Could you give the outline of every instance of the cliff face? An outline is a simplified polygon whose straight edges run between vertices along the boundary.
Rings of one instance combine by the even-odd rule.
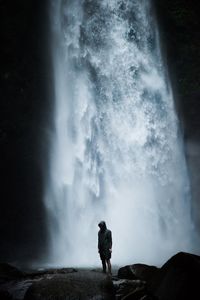
[[[10,1],[0,0],[1,39],[0,72],[1,87],[0,124],[1,191],[0,228],[1,240],[0,251],[2,259],[16,257],[20,259],[35,257],[45,249],[46,242],[45,213],[42,202],[43,186],[43,172],[47,157],[48,141],[44,138],[48,135],[45,128],[51,115],[51,107],[49,91],[51,84],[51,77],[48,40],[48,16],[47,1],[33,0],[26,0]],[[186,145],[186,152],[191,181],[193,200],[193,213],[200,229],[200,217],[196,211],[200,211],[200,202],[198,198],[200,182],[200,153],[199,148],[200,136],[200,39],[199,4],[197,0],[190,1],[186,0],[154,0],[155,7],[160,25],[163,48],[169,69],[177,104],[177,109],[182,126]]]
[[[199,117],[200,109],[200,75],[200,40],[199,36],[200,28],[199,16],[200,12],[200,6],[198,1],[176,0],[154,0],[156,10],[158,19],[161,26],[161,35],[165,50],[166,50],[167,63],[169,67],[171,76],[173,83],[176,97],[178,101],[178,106],[179,116],[183,122],[185,137],[187,139],[200,139],[200,121]]]
[[[0,93],[0,143],[1,171],[1,198],[0,221],[0,230],[1,240],[0,251],[1,259],[8,258],[13,258],[25,260],[31,257],[34,259],[37,255],[45,246],[45,217],[42,202],[42,165],[45,161],[44,153],[45,143],[42,138],[44,137],[44,123],[48,117],[44,108],[48,107],[48,99],[46,89],[49,83],[48,76],[47,62],[46,58],[47,54],[47,41],[45,33],[47,21],[47,14],[45,1],[29,0],[31,1],[18,0],[20,1],[0,1],[0,14],[1,32],[0,36],[1,44],[0,67],[0,82],[1,86]]]
[[[159,24],[160,24],[161,38],[163,46],[163,50],[166,58],[166,62],[169,70],[175,97],[177,109],[177,111],[183,132],[186,155],[191,184],[192,204],[192,214],[196,223],[198,228],[200,228],[200,203],[199,199],[200,185],[200,176],[199,172],[200,166],[200,40],[199,36],[200,28],[200,23],[199,19],[200,13],[200,6],[199,1],[195,0],[191,1],[183,0],[154,0],[154,3]]]

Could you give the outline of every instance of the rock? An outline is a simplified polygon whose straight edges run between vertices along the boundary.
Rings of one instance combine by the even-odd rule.
[[[23,277],[24,275],[24,273],[19,270],[15,267],[9,264],[5,263],[0,263],[0,279],[2,280],[6,280],[19,279]]]
[[[123,281],[118,283],[119,286],[117,289],[116,294],[118,298],[116,299],[135,299],[140,300],[141,297],[146,297],[146,300],[148,296],[150,300],[153,297],[148,293],[146,282],[150,281],[155,275],[159,269],[158,268],[154,266],[150,266],[143,264],[134,264],[132,265],[128,265],[119,269],[118,272],[118,278],[123,279],[125,280]],[[114,283],[115,288],[118,284]]]
[[[38,271],[28,272],[27,275],[29,278],[41,277],[42,276],[56,274],[67,274],[77,272],[77,270],[73,268],[62,268],[60,269],[47,269]]]
[[[134,264],[132,265],[128,265],[119,269],[118,273],[118,277],[122,279],[140,279],[146,281],[147,281],[155,275],[158,269],[158,268],[154,266],[150,266],[143,264]]]
[[[19,300],[23,300],[26,292],[33,282],[32,280],[28,280],[25,278],[21,279],[23,280],[15,280],[7,281],[1,284],[0,287],[0,299],[5,299]],[[6,294],[6,298],[5,297]],[[2,296],[3,295],[5,296]]]
[[[146,295],[142,296],[139,300],[158,300],[158,298],[152,295]]]
[[[132,291],[128,294],[121,298],[121,300],[140,300],[142,296],[143,297],[144,296],[146,291],[145,290],[145,289],[141,287],[139,288],[138,288],[133,291]]]
[[[8,291],[0,290],[0,299],[5,300],[13,300],[12,296],[10,295]]]
[[[118,290],[122,290],[124,289],[129,291],[135,289],[139,287],[144,287],[146,284],[146,282],[138,280],[133,280],[122,279],[118,280],[113,282],[113,283],[115,290],[120,291]]]
[[[128,266],[125,266],[119,269],[118,272],[118,278],[123,279],[131,279],[136,280],[137,278],[133,272],[132,267],[131,265],[126,265]]]
[[[103,274],[84,270],[79,270],[81,271],[65,274],[55,274],[49,275],[49,277],[33,283],[26,293],[24,299],[25,300],[63,300],[70,299],[77,300],[87,300],[91,299],[96,300],[109,300],[114,299],[114,290],[112,282],[111,277],[108,277]]]
[[[148,289],[157,297],[161,300],[179,300],[200,299],[199,279],[200,277],[200,256],[182,252],[175,255],[169,259],[148,283]]]
[[[144,281],[138,280],[133,280],[121,279],[113,282],[114,287],[116,292],[116,299],[121,300],[119,299],[123,299],[126,296],[130,294],[134,294],[132,293],[135,292],[139,290],[143,290],[143,296],[145,293],[146,288],[146,284]]]

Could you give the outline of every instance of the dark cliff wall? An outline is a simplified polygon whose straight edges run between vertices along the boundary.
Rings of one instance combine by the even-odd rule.
[[[166,50],[167,63],[170,70],[170,74],[174,86],[176,98],[178,97],[178,108],[180,117],[183,123],[185,136],[186,139],[200,139],[200,117],[199,119],[200,105],[199,101],[200,93],[200,25],[199,16],[200,12],[199,8],[200,6],[199,1],[193,0],[194,1],[180,0],[154,0],[155,5],[159,22],[161,25],[161,35],[162,41]]]
[[[163,46],[163,50],[166,58],[167,65],[169,69],[173,87],[176,102],[177,110],[183,131],[185,146],[186,156],[191,183],[192,201],[192,212],[196,225],[200,230],[200,201],[199,197],[200,193],[200,110],[200,17],[200,4],[198,0],[189,1],[187,0],[154,0],[158,21],[160,25],[161,38]]]
[[[0,1],[0,20],[1,32],[0,37],[1,43],[0,66],[0,155],[1,187],[0,191],[1,195],[0,204],[0,234],[1,238],[0,247],[0,260],[23,260],[36,259],[40,253],[45,251],[45,238],[46,234],[45,225],[45,215],[42,202],[43,186],[42,165],[45,161],[45,140],[43,140],[44,134],[45,123],[49,117],[45,109],[48,107],[48,102],[47,87],[49,82],[47,64],[48,64],[48,40],[46,39],[48,15],[46,1],[33,0],[23,1],[25,0],[11,1]]]
[[[26,0],[10,1],[0,0],[1,45],[0,66],[0,167],[1,174],[0,231],[1,240],[0,247],[0,260],[24,260],[35,259],[44,254],[46,250],[46,237],[45,212],[42,201],[44,184],[43,179],[43,172],[47,157],[48,141],[45,127],[51,117],[51,107],[49,91],[51,84],[51,78],[48,37],[48,17],[47,0]],[[170,73],[177,102],[177,109],[183,129],[186,146],[186,152],[191,181],[193,200],[193,212],[198,226],[200,229],[200,217],[198,213],[200,209],[199,193],[200,179],[199,171],[200,167],[200,98],[200,75],[200,42],[199,5],[197,0],[190,1],[186,0],[154,0],[156,10],[161,29],[162,43]]]

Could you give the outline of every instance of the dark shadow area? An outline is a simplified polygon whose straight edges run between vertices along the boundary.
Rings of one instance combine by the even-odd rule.
[[[0,145],[1,197],[0,220],[0,234],[1,238],[0,249],[0,260],[14,262],[35,260],[46,252],[46,236],[45,213],[43,205],[43,185],[42,167],[46,164],[47,142],[45,138],[45,128],[50,116],[50,105],[48,91],[50,80],[48,69],[49,60],[48,53],[48,18],[47,1],[32,0],[26,1],[21,0],[17,1],[0,1],[1,38],[0,75]]]
[[[196,0],[192,1],[182,0],[153,0],[156,11],[159,24],[163,49],[172,84],[175,97],[177,113],[180,121],[180,125],[184,140],[186,157],[189,173],[191,185],[192,203],[192,214],[197,228],[200,229],[200,202],[199,198],[200,190],[200,177],[199,173],[200,165],[200,94],[200,38],[199,40],[200,24],[199,18],[200,12],[200,3]]]

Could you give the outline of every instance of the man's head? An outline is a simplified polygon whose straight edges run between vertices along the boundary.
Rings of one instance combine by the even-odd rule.
[[[106,225],[105,221],[101,221],[98,225],[101,231],[107,230],[106,229]]]

